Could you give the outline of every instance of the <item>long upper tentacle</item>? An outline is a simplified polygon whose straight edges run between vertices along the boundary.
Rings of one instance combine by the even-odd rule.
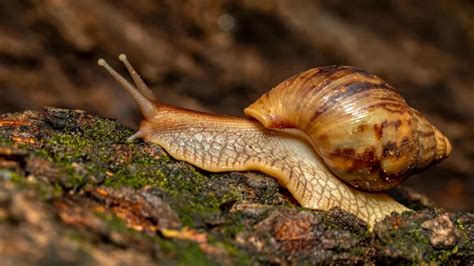
[[[130,73],[134,79],[137,86],[142,89],[139,90],[118,73],[111,67],[107,63],[103,58],[99,59],[98,62],[99,65],[104,67],[131,95],[134,99],[138,105],[144,117],[148,120],[152,120],[158,113],[156,109],[156,104],[152,100],[154,97],[150,100],[151,91],[147,87],[143,87],[144,83],[134,70],[127,65],[128,62],[125,57],[121,58],[121,59],[125,64]]]
[[[135,84],[138,89],[142,94],[144,96],[149,100],[153,102],[157,102],[152,92],[148,87],[140,76],[135,70],[131,64],[129,63],[125,54],[119,54],[119,59],[123,62],[132,78],[134,80]]]

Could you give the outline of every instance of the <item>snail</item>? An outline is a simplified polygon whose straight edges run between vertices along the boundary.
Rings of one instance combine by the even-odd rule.
[[[211,172],[256,170],[275,177],[303,207],[327,211],[336,207],[352,213],[367,223],[369,228],[393,212],[402,213],[408,209],[383,192],[402,182],[406,177],[440,161],[451,153],[451,145],[447,138],[417,111],[409,106],[393,88],[380,78],[357,68],[346,66],[330,66],[311,69],[287,79],[266,93],[244,110],[245,118],[205,113],[176,107],[157,101],[150,90],[122,53],[118,58],[124,63],[136,86],[135,87],[108,65],[104,59],[99,59],[98,64],[106,68],[113,76],[131,95],[139,106],[144,117],[137,132],[130,137],[129,141],[139,138],[160,145],[175,159],[185,161],[197,167]]]

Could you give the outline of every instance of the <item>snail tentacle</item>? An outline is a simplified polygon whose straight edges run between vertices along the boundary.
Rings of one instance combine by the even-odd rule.
[[[131,64],[129,63],[125,54],[119,54],[119,59],[123,62],[127,69],[130,75],[134,81],[136,86],[145,98],[146,97],[149,101],[153,102],[157,102],[156,101],[155,97],[152,92],[145,83],[139,74],[135,70]]]
[[[104,67],[127,91],[131,95],[138,105],[144,117],[149,120],[152,120],[158,113],[156,109],[155,103],[148,99],[143,92],[143,90],[139,90],[128,81],[122,76],[113,69],[104,59],[100,58],[98,62],[99,65]],[[133,77],[138,75],[132,75]],[[131,75],[134,71],[130,73]],[[125,60],[126,62],[126,57]]]

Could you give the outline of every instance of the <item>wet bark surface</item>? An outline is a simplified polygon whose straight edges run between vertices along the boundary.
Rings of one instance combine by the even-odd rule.
[[[201,171],[185,163],[170,158],[159,146],[138,141],[129,144],[125,139],[133,132],[115,121],[67,109],[47,108],[40,112],[27,112],[1,115],[0,121],[0,252],[4,265],[32,264],[129,265],[170,264],[217,264],[224,265],[318,263],[372,264],[429,262],[459,264],[474,263],[474,214],[466,212],[451,212],[435,207],[427,198],[408,189],[401,188],[392,192],[393,196],[415,211],[393,215],[376,224],[373,231],[368,231],[365,223],[351,214],[338,209],[327,212],[304,209],[271,177],[255,172],[234,172],[215,174]]]

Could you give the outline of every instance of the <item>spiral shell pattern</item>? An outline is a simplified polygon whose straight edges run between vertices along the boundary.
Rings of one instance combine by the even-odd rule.
[[[434,164],[447,157],[451,151],[450,141],[417,111],[409,106],[399,93],[382,79],[363,70],[347,66],[328,66],[308,70],[284,81],[268,92],[244,110],[246,116],[256,119],[267,128],[302,135],[312,144],[318,154],[337,177],[356,188],[367,191],[383,191],[396,186],[411,174]]]

